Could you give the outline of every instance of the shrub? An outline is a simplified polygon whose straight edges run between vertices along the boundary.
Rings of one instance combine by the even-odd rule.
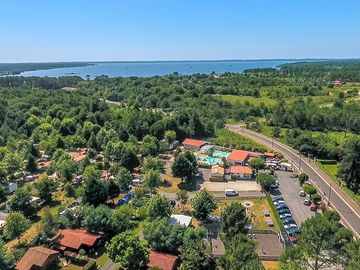
[[[311,201],[315,203],[321,200],[321,196],[318,194],[314,194],[310,196]]]
[[[304,184],[303,187],[304,190],[307,194],[312,195],[317,193],[317,191],[315,187],[313,185],[309,184]]]
[[[298,175],[298,179],[299,179],[300,186],[304,186],[303,185],[309,178],[309,176],[307,174],[303,173],[302,173]]]

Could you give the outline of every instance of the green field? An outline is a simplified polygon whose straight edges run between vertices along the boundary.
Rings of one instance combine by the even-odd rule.
[[[216,130],[215,137],[210,140],[213,144],[234,148],[252,151],[259,151],[264,152],[267,150],[264,146],[257,143],[239,134],[226,129],[219,129],[221,130]]]
[[[277,102],[275,99],[272,99],[268,97],[258,97],[258,98],[250,96],[246,96],[228,95],[216,95],[217,98],[221,99],[226,102],[228,102],[232,104],[242,104],[246,102],[250,103],[252,105],[258,106],[262,103],[268,106],[275,106]]]

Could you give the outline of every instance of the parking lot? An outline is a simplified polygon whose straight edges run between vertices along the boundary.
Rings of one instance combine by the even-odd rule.
[[[276,171],[277,179],[279,181],[280,185],[279,189],[271,192],[272,195],[279,195],[283,196],[285,202],[288,206],[293,216],[294,221],[300,226],[302,222],[311,217],[314,216],[314,212],[310,211],[309,206],[305,206],[303,203],[305,198],[298,195],[301,189],[299,183],[298,178],[291,178],[291,172],[281,171]]]

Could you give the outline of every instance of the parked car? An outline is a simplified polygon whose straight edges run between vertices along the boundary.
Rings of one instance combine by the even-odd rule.
[[[284,225],[287,224],[292,224],[296,222],[290,217],[288,218],[286,218],[281,220]]]
[[[273,197],[272,198],[273,202],[277,201],[278,200],[284,200],[282,196],[275,196]]]
[[[295,236],[300,233],[301,233],[300,229],[298,228],[289,228],[291,229],[286,229],[286,230],[288,234],[288,235]]]
[[[283,200],[278,200],[274,202],[275,207],[276,206],[280,204],[284,204],[286,202]]]
[[[315,217],[320,216],[322,215],[320,214],[322,213],[316,212],[314,214]]]
[[[279,210],[278,211],[279,216],[280,215],[288,213],[290,213],[290,210],[288,208],[284,208]]]
[[[302,189],[299,193],[299,196],[304,197],[306,196],[306,192],[303,190]]]
[[[230,197],[237,196],[240,194],[234,189],[225,189],[224,194],[226,195],[224,196]]]
[[[318,205],[314,203],[313,202],[310,206],[310,210],[313,211],[315,211],[316,212],[318,208]]]
[[[290,213],[285,213],[280,215],[280,219],[292,218],[292,214]]]
[[[294,235],[291,235],[289,238],[292,243],[295,244],[297,243],[297,239],[296,238]]]
[[[284,203],[277,205],[276,208],[278,210],[286,208],[288,208],[288,206]]]
[[[286,229],[297,228],[297,225],[294,223],[290,223],[292,224],[288,224],[284,225],[285,230]]]
[[[277,189],[280,187],[275,183],[271,185],[270,188],[271,189]]]
[[[305,199],[304,201],[304,205],[308,206],[311,205],[311,201],[309,199]]]

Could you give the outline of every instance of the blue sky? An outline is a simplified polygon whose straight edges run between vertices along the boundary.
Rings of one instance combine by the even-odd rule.
[[[355,0],[208,0],[0,0],[0,23],[1,27],[0,52],[0,62],[82,61],[111,60],[179,60],[291,58],[360,58],[360,1]]]

